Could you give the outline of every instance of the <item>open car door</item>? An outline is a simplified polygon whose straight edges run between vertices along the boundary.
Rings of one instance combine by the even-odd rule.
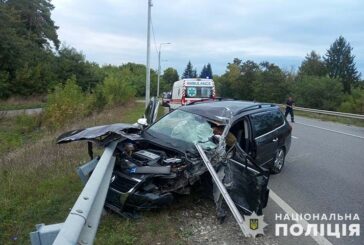
[[[269,171],[257,165],[251,157],[236,143],[236,151],[233,157],[227,160],[227,164],[225,170],[225,175],[223,181],[231,198],[234,202],[245,214],[249,215],[255,211],[258,215],[262,215],[262,209],[266,207],[269,195],[268,183],[269,179]]]
[[[158,113],[159,106],[159,102],[158,98],[154,97],[152,97],[145,111],[144,117],[146,118],[148,126],[154,123],[156,121]]]

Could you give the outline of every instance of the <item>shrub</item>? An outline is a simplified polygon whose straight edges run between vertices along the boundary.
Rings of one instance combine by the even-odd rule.
[[[344,101],[340,106],[340,111],[344,112],[355,113],[364,114],[364,89],[362,89],[356,88],[358,89],[353,89],[351,95],[347,95],[344,100]]]
[[[48,95],[48,100],[45,109],[45,117],[44,115],[46,125],[52,128],[58,128],[62,126],[66,121],[72,121],[83,117],[90,113],[90,109],[89,105],[90,101],[82,91],[80,87],[76,85],[76,80],[73,76],[70,80],[69,78],[64,86],[64,87],[60,85],[56,86],[54,91]]]
[[[89,111],[95,111],[99,112],[106,106],[107,102],[106,98],[103,91],[103,86],[102,84],[98,84],[94,90],[93,93],[88,96],[89,98]]]
[[[24,114],[17,116],[15,120],[16,131],[22,134],[28,134],[41,127],[41,117],[38,115],[29,115]]]
[[[123,72],[119,72],[113,71],[114,72],[109,72],[104,81],[103,88],[103,93],[105,97],[108,104],[111,105],[119,105],[123,104],[128,101],[133,97],[135,96],[136,92],[135,88],[132,85],[128,79],[130,76],[129,71],[125,70],[121,71]]]
[[[339,81],[331,78],[325,77],[308,76],[304,76],[296,82],[294,92],[294,96],[296,103],[300,106],[319,109],[332,110],[337,110],[341,103],[343,98],[342,85]]]

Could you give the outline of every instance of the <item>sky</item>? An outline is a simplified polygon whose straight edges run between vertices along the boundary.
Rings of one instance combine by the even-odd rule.
[[[312,50],[324,55],[332,43],[341,35],[352,45],[357,68],[364,76],[364,0],[307,0],[303,1],[283,0],[153,0],[151,43],[151,68],[157,69],[158,65],[157,51],[159,44],[167,42],[172,44],[162,46],[161,57],[162,70],[168,67],[175,67],[181,75],[189,59],[199,73],[204,64],[211,63],[214,74],[220,75],[226,71],[227,63],[236,58],[258,62],[267,61],[275,63],[287,71],[297,70],[305,56]],[[108,64],[119,65],[129,62],[146,64],[147,36],[147,0],[52,0],[55,7],[52,13],[53,20],[59,28],[58,33],[61,42],[83,52],[87,60],[96,62],[101,65]]]

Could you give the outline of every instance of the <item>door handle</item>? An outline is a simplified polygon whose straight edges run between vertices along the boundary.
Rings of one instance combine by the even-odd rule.
[[[276,142],[278,141],[278,140],[277,136],[276,138],[275,138],[271,141]]]

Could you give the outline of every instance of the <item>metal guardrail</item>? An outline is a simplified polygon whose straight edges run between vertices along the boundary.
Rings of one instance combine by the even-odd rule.
[[[93,160],[77,170],[85,176],[87,173],[92,171],[92,167],[96,165],[96,166],[82,191],[64,223],[59,224],[47,225],[41,224],[36,226],[37,231],[29,233],[32,245],[44,245],[55,244],[60,245],[83,244],[93,244],[94,239],[96,234],[107,193],[111,177],[115,162],[114,151],[118,142],[113,142],[105,148],[105,150],[103,154],[96,164],[97,160]]]
[[[294,110],[308,112],[320,114],[327,115],[342,117],[354,119],[359,119],[364,120],[364,115],[362,114],[357,114],[340,112],[324,110],[314,109],[302,107],[298,107],[296,106],[295,105]],[[285,105],[283,104],[277,104],[280,106],[285,107]]]

